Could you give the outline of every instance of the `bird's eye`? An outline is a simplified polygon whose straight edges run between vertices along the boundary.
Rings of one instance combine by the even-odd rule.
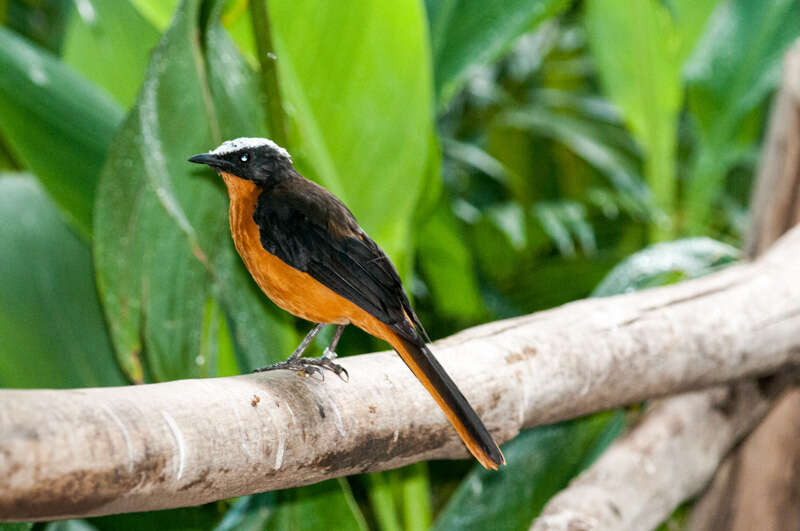
[[[240,161],[244,163],[248,162],[249,158],[250,158],[248,153],[243,153],[240,157]]]

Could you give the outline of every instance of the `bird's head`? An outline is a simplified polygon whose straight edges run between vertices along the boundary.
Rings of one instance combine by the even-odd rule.
[[[292,170],[292,160],[289,152],[267,138],[251,138],[243,137],[223,142],[219,147],[208,153],[195,155],[188,159],[190,162],[209,165],[220,173],[224,172],[240,179],[248,180],[262,185],[271,180],[280,179],[282,175]]]

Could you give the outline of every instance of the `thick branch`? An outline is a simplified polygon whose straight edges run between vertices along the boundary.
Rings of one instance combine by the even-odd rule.
[[[640,425],[616,442],[587,470],[570,483],[569,488],[552,498],[531,529],[537,531],[608,529],[621,530],[655,529],[684,500],[692,497],[703,489],[721,461],[735,443],[764,417],[777,393],[792,383],[792,376],[788,375],[760,386],[752,381],[682,395],[662,401],[651,407]],[[704,418],[704,423],[693,422],[695,418]]]
[[[761,379],[712,390],[673,397],[647,412],[641,424],[612,446],[608,453],[547,504],[540,519],[534,522],[532,529],[585,529],[602,528],[629,529],[652,528],[664,519],[683,501],[695,495],[707,484],[729,449],[754,428],[774,403],[774,393],[757,395],[752,392],[775,380]],[[798,185],[800,158],[800,45],[796,44],[787,55],[783,84],[774,106],[753,202],[753,213],[747,251],[750,257],[759,256],[800,219],[800,189]],[[737,482],[734,466],[730,463],[723,468],[724,475],[715,481],[712,495],[702,503],[692,519],[692,529],[738,529],[765,528],[765,514],[742,517],[734,526],[732,513],[751,508],[756,492],[764,498],[776,498],[775,493],[756,481]],[[724,415],[715,404],[719,396],[734,397]],[[783,519],[793,500],[789,496],[787,505],[775,512],[772,518]],[[790,461],[784,454],[773,452],[771,458],[784,465]],[[784,375],[772,390],[783,388],[792,379]],[[750,469],[764,471],[762,462]],[[742,503],[742,499],[750,499],[750,505]]]
[[[379,353],[342,360],[351,375],[349,384],[334,378],[321,382],[284,372],[117,388],[70,390],[0,390],[0,519],[47,519],[184,506],[254,492],[305,484],[336,476],[392,468],[425,459],[465,457],[466,452],[445,417],[395,354]],[[618,297],[580,301],[550,311],[473,328],[434,345],[435,352],[497,437],[506,441],[523,428],[658,396],[761,374],[800,360],[800,282],[796,281],[800,259],[800,231],[793,231],[770,253],[754,264],[736,266],[700,280]]]

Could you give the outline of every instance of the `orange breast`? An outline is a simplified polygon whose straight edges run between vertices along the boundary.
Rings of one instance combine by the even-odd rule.
[[[281,308],[295,315],[316,323],[354,324],[373,335],[383,338],[385,334],[385,325],[350,301],[334,292],[307,274],[292,267],[264,249],[261,244],[259,230],[253,219],[253,215],[258,198],[259,190],[253,182],[240,179],[221,171],[230,196],[230,209],[229,214],[232,236],[237,250],[251,275],[265,294]]]

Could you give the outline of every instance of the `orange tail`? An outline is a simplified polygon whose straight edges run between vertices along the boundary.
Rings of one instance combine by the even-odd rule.
[[[505,462],[504,456],[481,420],[460,391],[421,339],[417,342],[413,342],[400,336],[386,327],[389,332],[384,338],[393,346],[406,364],[428,391],[443,411],[471,453],[486,469],[495,470]]]

